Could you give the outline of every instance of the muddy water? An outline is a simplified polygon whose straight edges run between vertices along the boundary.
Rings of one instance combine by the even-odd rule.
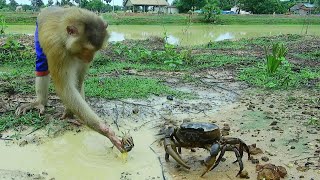
[[[22,171],[28,177],[26,172],[35,173],[42,175],[42,171],[49,174],[44,176],[48,179],[53,177],[58,180],[71,179],[83,180],[90,179],[120,179],[124,180],[128,179],[163,179],[163,174],[168,179],[180,179],[179,174],[192,176],[192,179],[197,179],[204,167],[199,163],[190,162],[190,159],[201,159],[209,154],[206,152],[199,151],[197,155],[192,154],[188,157],[184,149],[185,154],[184,158],[190,164],[194,164],[191,172],[176,167],[177,163],[171,160],[169,164],[164,161],[164,150],[162,145],[157,140],[161,139],[157,134],[164,124],[179,124],[186,118],[193,120],[203,121],[212,120],[210,114],[217,111],[222,106],[232,103],[235,99],[235,94],[229,91],[225,91],[221,89],[203,88],[204,89],[184,85],[176,88],[182,91],[198,93],[200,99],[184,100],[174,99],[174,101],[170,101],[165,97],[153,96],[145,100],[135,100],[129,99],[121,101],[109,101],[101,99],[88,99],[88,101],[100,115],[110,119],[109,123],[120,137],[122,132],[129,130],[135,141],[135,147],[129,154],[127,161],[124,161],[119,153],[115,149],[111,149],[111,143],[104,137],[84,127],[80,128],[81,132],[77,133],[75,129],[62,134],[54,138],[48,138],[44,128],[42,132],[31,134],[37,137],[41,137],[44,142],[37,145],[30,143],[20,148],[16,143],[0,141],[0,179],[11,179],[14,175],[6,173],[8,171]],[[233,177],[238,168],[236,164],[228,174]],[[116,119],[121,130],[117,131],[115,124],[111,121]],[[219,176],[226,177],[224,167],[226,166],[221,166],[222,170]],[[139,114],[133,114],[132,112],[133,108],[139,108]],[[207,177],[216,176],[215,172]],[[13,135],[14,133],[7,132],[8,135]]]
[[[254,37],[278,35],[291,33],[292,34],[305,34],[307,29],[307,34],[312,35],[316,35],[320,36],[320,25],[310,25],[306,30],[306,26],[300,25],[213,25],[203,25],[181,26],[167,25],[163,26],[153,25],[115,25],[109,27],[111,37],[110,37],[109,41],[122,41],[126,39],[143,39],[147,38],[151,36],[155,36],[164,37],[165,32],[167,36],[167,41],[172,44],[176,44],[185,46],[190,45],[195,45],[204,44],[210,42],[219,41],[227,39],[231,39],[231,40],[243,38],[250,38]],[[34,30],[34,26],[30,25],[9,25],[6,31],[10,33],[18,33],[33,34]]]
[[[0,169],[15,170],[22,170],[34,173],[39,173],[46,172],[51,177],[58,179],[75,179],[79,180],[94,179],[127,179],[139,179],[149,177],[153,177],[158,178],[162,177],[160,168],[157,157],[148,147],[154,141],[151,130],[142,129],[137,133],[132,132],[136,146],[129,154],[126,160],[114,149],[110,148],[111,144],[109,140],[98,134],[89,130],[85,130],[79,133],[69,132],[60,137],[55,138],[46,143],[42,144],[38,146],[34,145],[29,145],[24,147],[14,146],[5,146],[1,145],[0,152]]]

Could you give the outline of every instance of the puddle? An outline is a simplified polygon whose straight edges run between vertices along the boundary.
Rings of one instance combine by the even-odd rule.
[[[60,137],[55,138],[38,146],[34,145],[29,145],[24,147],[14,146],[7,146],[1,145],[0,152],[0,169],[15,170],[22,170],[34,173],[39,173],[46,172],[51,177],[58,179],[73,179],[77,180],[96,179],[141,179],[147,177],[159,179],[162,175],[161,169],[158,163],[158,159],[156,154],[150,150],[149,145],[154,141],[153,132],[146,129],[140,129],[138,133],[132,132],[135,142],[135,148],[130,152],[126,162],[122,157],[120,153],[115,149],[110,148],[112,145],[108,139],[90,130],[86,130],[79,133],[69,132]]]

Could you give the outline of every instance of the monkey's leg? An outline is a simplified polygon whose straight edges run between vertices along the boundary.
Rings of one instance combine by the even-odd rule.
[[[23,105],[17,108],[16,113],[15,111],[16,115],[18,115],[24,114],[28,111],[32,109],[38,109],[40,115],[44,113],[45,109],[46,104],[47,106],[48,98],[48,92],[50,79],[48,75],[44,76],[37,76],[35,80],[35,84],[36,94],[37,98],[35,102]]]

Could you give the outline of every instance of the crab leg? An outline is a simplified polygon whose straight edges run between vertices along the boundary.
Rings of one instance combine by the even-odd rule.
[[[188,169],[190,169],[190,165],[189,167],[182,159],[176,150],[176,146],[175,146],[173,141],[171,139],[167,138],[165,138],[164,141],[165,153],[166,151],[165,157],[166,161],[169,161],[169,155],[179,163],[179,164]]]
[[[233,151],[234,151],[237,158],[238,164],[239,162],[240,169],[237,175],[236,176],[236,177],[241,174],[242,170],[244,169],[243,164],[241,157],[241,156],[238,149],[235,147],[234,146]]]
[[[208,164],[207,169],[207,170],[202,173],[201,176],[202,177],[209,171],[213,170],[220,162],[225,153],[227,149],[227,147],[225,146],[223,146],[219,155],[218,159],[215,161],[211,161],[212,164]],[[215,153],[214,160],[219,151],[220,147],[218,144],[218,149],[214,150],[214,146],[212,147],[210,153],[212,157]]]
[[[221,140],[225,143],[223,144],[227,144],[234,145],[239,144],[239,150],[238,150],[242,159],[243,156],[243,150],[245,150],[248,154],[248,159],[250,159],[250,154],[248,146],[246,145],[244,141],[238,138],[234,138],[226,137],[228,138],[224,138]],[[236,160],[234,163],[237,162]]]

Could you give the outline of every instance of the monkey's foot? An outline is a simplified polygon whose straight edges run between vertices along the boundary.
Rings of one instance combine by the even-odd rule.
[[[25,104],[17,108],[16,112],[14,113],[18,116],[23,115],[27,113],[27,111],[34,109],[37,109],[39,112],[39,117],[44,114],[45,109],[45,105],[42,104],[38,102],[35,102],[31,103]]]
[[[64,114],[59,118],[62,120],[66,120],[66,121],[75,125],[80,126],[83,124],[81,123],[76,119],[75,118],[73,114],[72,113],[64,112]]]

